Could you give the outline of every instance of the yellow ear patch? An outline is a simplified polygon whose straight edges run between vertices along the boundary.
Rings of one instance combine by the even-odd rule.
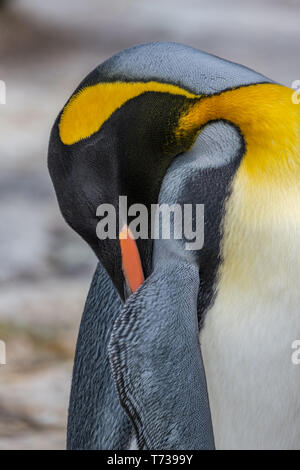
[[[100,129],[104,122],[108,120],[111,115],[128,101],[146,92],[150,92],[169,93],[175,95],[181,95],[191,99],[199,97],[177,86],[152,81],[146,82],[119,82],[101,83],[84,88],[75,94],[70,100],[65,107],[62,114],[59,125],[59,130],[61,141],[67,145],[71,145],[85,138],[89,137]]]
[[[257,178],[270,179],[274,181],[275,176],[282,182],[292,172],[297,173],[300,182],[300,106],[293,104],[292,99],[293,90],[278,84],[268,83],[264,84],[256,84],[225,91],[221,94],[205,97],[192,103],[187,111],[179,120],[176,134],[179,139],[182,135],[198,132],[207,122],[215,120],[226,120],[231,122],[239,128],[245,140],[246,146],[246,153],[243,159],[242,166],[249,176]]]
[[[187,134],[196,136],[203,126],[209,121],[223,119],[231,122],[239,128],[244,137],[246,144],[246,153],[243,159],[242,166],[249,176],[266,179],[272,176],[273,181],[275,174],[282,181],[287,178],[288,173],[286,169],[292,170],[300,180],[299,152],[300,132],[300,107],[292,103],[292,95],[294,91],[284,86],[270,83],[256,84],[225,91],[219,94],[208,96],[201,96],[193,94],[184,89],[177,86],[154,81],[144,82],[119,82],[101,83],[84,88],[75,94],[64,108],[59,124],[59,130],[61,141],[67,145],[71,145],[96,133],[114,112],[130,100],[146,92],[168,93],[174,95],[180,95],[193,100],[190,104],[189,109],[180,117],[175,134],[179,140]]]

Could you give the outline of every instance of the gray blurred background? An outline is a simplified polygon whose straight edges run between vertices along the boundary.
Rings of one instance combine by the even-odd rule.
[[[65,447],[66,415],[74,349],[81,314],[96,260],[83,241],[68,228],[60,215],[47,171],[46,160],[49,132],[58,112],[83,77],[100,63],[119,50],[140,43],[152,41],[172,41],[181,42],[246,65],[290,87],[293,80],[300,79],[299,49],[300,45],[300,0],[222,0],[53,0],[49,2],[38,0],[0,0],[0,79],[7,83],[7,105],[0,105],[0,338],[7,343],[7,365],[0,367],[0,449],[60,449]]]

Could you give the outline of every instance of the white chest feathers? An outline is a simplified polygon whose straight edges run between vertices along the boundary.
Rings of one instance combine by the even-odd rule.
[[[229,208],[223,248],[224,261],[220,270],[215,302],[206,314],[205,324],[200,337],[208,385],[208,389],[216,446],[220,449],[300,449],[300,366],[292,363],[292,344],[296,339],[300,339],[300,205],[292,207],[288,214],[283,212],[270,214],[266,223],[255,223],[254,214],[250,214],[245,226],[245,219],[239,220],[240,210]]]

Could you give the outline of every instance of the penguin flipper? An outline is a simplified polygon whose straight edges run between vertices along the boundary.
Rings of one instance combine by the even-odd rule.
[[[214,449],[214,442],[204,368],[200,349],[197,313],[197,299],[199,284],[199,272],[195,266],[185,262],[181,264],[177,261],[166,268],[154,271],[138,290],[130,296],[114,326],[109,348],[114,376],[121,402],[127,411],[134,425],[139,449],[164,450],[195,449]]]
[[[77,343],[69,408],[67,443],[67,449],[92,449],[111,450],[128,449],[133,430],[130,420],[121,406],[113,381],[109,361],[107,347],[113,324],[122,307],[121,301],[113,286],[112,282],[101,264],[99,263],[94,275],[84,309]]]

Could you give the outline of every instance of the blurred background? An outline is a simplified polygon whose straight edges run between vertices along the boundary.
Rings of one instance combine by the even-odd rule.
[[[81,314],[96,260],[83,241],[68,228],[60,215],[48,174],[46,161],[49,132],[58,112],[84,76],[112,54],[135,44],[152,41],[172,41],[181,42],[246,65],[286,85],[300,78],[299,48],[300,44],[300,0],[253,0],[249,1],[225,0],[55,0],[48,2],[37,0],[0,0],[0,80],[5,81],[7,89],[6,105],[0,104],[0,337],[7,344],[7,365],[0,367],[0,449],[63,449],[65,445],[66,416],[75,343]]]

